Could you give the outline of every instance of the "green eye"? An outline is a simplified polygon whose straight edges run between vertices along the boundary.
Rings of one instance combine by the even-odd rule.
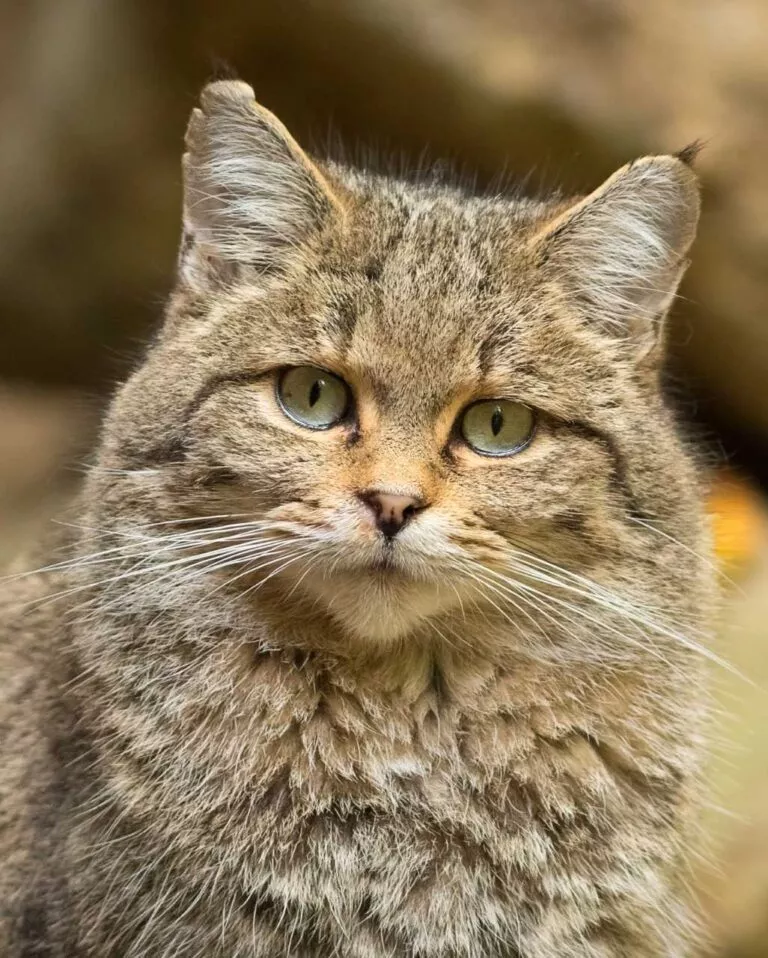
[[[533,411],[523,404],[506,400],[488,400],[475,403],[465,410],[460,425],[463,437],[470,447],[480,454],[491,456],[506,456],[514,454],[526,446],[532,437],[535,422]]]
[[[324,370],[313,366],[299,366],[284,371],[279,380],[277,388],[278,401],[288,417],[303,426],[313,429],[326,429],[335,425],[344,417],[349,405],[349,390],[343,380]]]

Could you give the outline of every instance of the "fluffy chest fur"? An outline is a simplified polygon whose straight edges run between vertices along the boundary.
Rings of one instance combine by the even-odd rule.
[[[87,931],[99,948],[121,946],[127,954],[195,954],[490,955],[600,954],[632,948],[660,954],[685,933],[685,915],[666,898],[685,843],[680,819],[696,764],[696,700],[681,683],[627,671],[537,664],[521,657],[484,665],[430,645],[401,650],[395,670],[390,657],[356,668],[332,658],[265,650],[265,643],[231,628],[218,631],[214,655],[190,621],[187,650],[162,616],[134,623],[143,642],[151,629],[160,644],[175,636],[151,670],[139,660],[125,666],[132,682],[96,657],[80,693],[87,727],[91,719],[102,782],[72,841],[97,888],[83,888]],[[126,913],[146,916],[149,907],[156,918],[141,926],[118,918]],[[100,627],[105,646],[125,641],[125,622],[119,637]],[[655,915],[652,939],[643,919],[649,911]],[[468,644],[479,623],[463,623]]]

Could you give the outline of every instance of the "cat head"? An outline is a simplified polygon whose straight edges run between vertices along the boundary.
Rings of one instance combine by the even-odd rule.
[[[635,595],[671,605],[682,602],[691,557],[669,552],[649,529],[656,526],[693,548],[701,530],[691,473],[659,391],[664,319],[685,267],[700,208],[696,178],[684,158],[652,155],[627,165],[586,198],[544,201],[472,196],[429,182],[413,184],[313,161],[243,83],[225,80],[207,86],[189,124],[185,159],[184,230],[177,283],[164,326],[144,365],[121,390],[108,421],[90,498],[100,526],[146,532],[185,529],[196,550],[193,568],[272,616],[318,616],[352,642],[390,642],[479,610],[489,621],[501,617],[523,634],[545,614],[571,632],[554,605],[542,613],[541,591],[558,579],[567,606],[580,581],[630,585]]]

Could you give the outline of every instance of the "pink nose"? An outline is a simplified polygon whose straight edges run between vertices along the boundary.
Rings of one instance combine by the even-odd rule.
[[[409,520],[425,507],[424,501],[416,497],[405,495],[394,494],[373,490],[360,493],[360,498],[368,505],[372,512],[377,526],[387,539],[392,539]]]

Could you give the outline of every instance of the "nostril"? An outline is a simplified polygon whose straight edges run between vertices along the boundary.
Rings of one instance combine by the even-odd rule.
[[[386,539],[392,539],[395,537],[402,527],[403,523],[391,518],[387,519],[381,518],[377,524],[379,529]]]
[[[359,498],[367,504],[372,512],[378,529],[389,539],[393,538],[405,524],[427,505],[417,497],[372,490],[360,493]]]

